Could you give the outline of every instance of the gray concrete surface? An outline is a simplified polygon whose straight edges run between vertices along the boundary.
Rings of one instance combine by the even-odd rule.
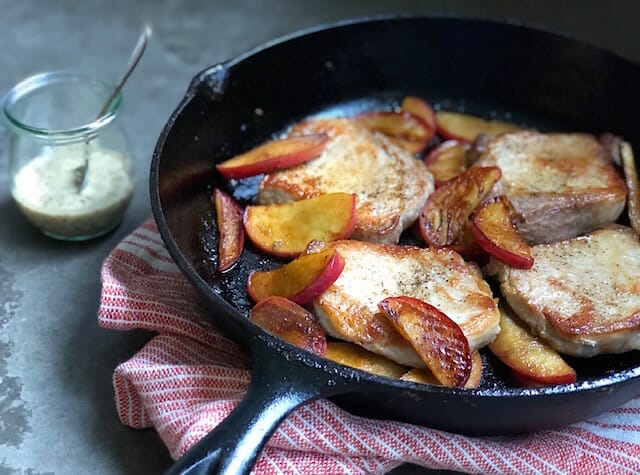
[[[152,149],[161,127],[184,91],[192,75],[204,67],[233,56],[268,39],[310,25],[350,17],[395,12],[424,12],[453,11],[472,16],[515,19],[555,29],[614,49],[632,58],[640,59],[639,10],[635,2],[603,2],[417,1],[362,1],[328,0],[320,2],[239,0],[234,2],[194,1],[41,1],[0,0],[0,94],[27,74],[50,69],[79,69],[113,80],[119,75],[143,22],[151,22],[155,33],[146,55],[126,89],[122,120],[131,140],[137,167],[137,191],[122,225],[111,234],[99,240],[74,244],[57,242],[40,235],[21,216],[9,197],[5,138],[0,128],[0,474],[158,473],[168,466],[170,459],[153,430],[135,431],[121,426],[114,411],[111,378],[113,367],[133,354],[150,336],[143,333],[118,333],[99,329],[96,324],[100,264],[111,248],[149,214],[147,175]],[[419,469],[405,466],[401,471],[414,474]]]

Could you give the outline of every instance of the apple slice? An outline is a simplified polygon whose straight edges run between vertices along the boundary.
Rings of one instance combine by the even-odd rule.
[[[476,138],[470,145],[470,147],[466,154],[467,165],[471,166],[477,162],[487,149],[488,145],[492,139],[491,135],[483,134],[479,134]]]
[[[471,228],[471,220],[469,219],[464,225],[458,236],[455,240],[454,243],[447,247],[458,253],[466,260],[476,260],[480,265],[480,261],[488,260],[488,257],[485,252],[480,246],[473,235]]]
[[[343,342],[327,342],[326,358],[338,363],[370,373],[395,379],[397,379],[406,372],[406,367],[402,366],[397,363],[377,354],[370,352],[363,348],[354,344]]]
[[[454,251],[461,255],[466,260],[475,260],[479,265],[483,265],[483,261],[488,261],[488,257],[486,253],[478,244],[473,236],[471,229],[471,223],[469,219],[463,227],[453,244],[444,247]],[[419,240],[423,240],[419,225],[419,221],[415,221],[410,229],[414,237]]]
[[[417,116],[407,112],[385,111],[376,111],[362,114],[355,117],[356,122],[369,130],[381,132],[386,135],[402,147],[413,153],[417,153],[423,150],[435,135],[435,130],[430,128],[424,120]]]
[[[511,267],[526,269],[532,268],[534,262],[529,245],[520,235],[513,224],[511,214],[511,206],[506,197],[500,196],[482,205],[477,211],[472,219],[471,229],[478,244],[487,252],[497,259]]]
[[[243,217],[243,210],[231,197],[219,189],[214,189],[214,198],[219,236],[218,256],[219,260],[218,265],[218,270],[223,271],[229,269],[239,258],[243,252],[244,244],[244,233],[242,221]]]
[[[419,142],[411,141],[404,139],[392,137],[388,138],[397,145],[411,154],[417,154],[422,152],[427,146],[429,142]]]
[[[449,246],[455,242],[470,216],[478,205],[489,192],[495,183],[501,176],[500,168],[494,167],[473,167],[460,175],[444,183],[429,196],[419,216],[419,227],[423,238],[430,246],[439,247]]]
[[[437,125],[437,130],[439,135],[446,139],[455,139],[468,142],[473,142],[479,134],[486,134],[491,136],[495,136],[503,133],[514,132],[522,129],[517,126],[507,122],[495,120],[488,121],[471,115],[447,111],[439,111],[435,113]]]
[[[468,143],[462,142],[458,140],[448,140],[434,148],[425,158],[424,163],[434,176],[436,188],[444,182],[461,174],[468,169],[466,154],[470,147]]]
[[[440,385],[438,381],[435,377],[429,370],[413,368],[399,378],[400,380],[416,382],[421,384]],[[472,368],[469,378],[463,387],[469,389],[477,388],[481,382],[483,369],[482,362],[482,358],[478,351],[474,351],[472,354]]]
[[[446,315],[426,302],[406,296],[386,298],[377,305],[383,313],[400,333],[413,347],[440,384],[447,386],[463,387],[469,378],[472,366],[472,357],[467,339],[458,325]]]
[[[299,305],[283,297],[273,296],[258,302],[251,310],[250,319],[266,331],[300,348],[322,356],[325,355],[327,346],[326,337],[323,329],[315,316]]]
[[[270,271],[254,271],[249,275],[247,291],[252,299],[259,302],[271,296],[279,296],[284,297],[300,305],[307,304],[330,287],[339,276],[343,269],[345,264],[344,260],[338,252],[333,250],[328,250],[322,252],[303,255],[285,265]]]
[[[308,243],[313,240],[325,242],[348,238],[354,230],[356,219],[356,198],[354,194],[340,193],[333,193],[318,196],[313,198],[281,204],[258,206],[250,206],[246,208],[244,218],[244,225],[247,235],[256,246],[265,252],[282,257],[295,257],[304,251]]]
[[[227,178],[244,178],[295,166],[312,159],[321,154],[328,139],[328,134],[321,133],[291,137],[279,140],[270,141],[244,153],[216,165],[218,171]]]
[[[412,368],[398,379],[405,381],[415,382],[420,384],[435,385],[439,386],[440,384],[433,374],[428,370],[416,368]]]
[[[467,381],[464,387],[470,389],[477,388],[480,384],[482,380],[483,368],[483,364],[482,357],[477,350],[472,352],[472,367],[471,372]]]
[[[625,141],[620,141],[620,156],[628,189],[627,202],[627,206],[630,224],[635,231],[640,234],[640,186],[637,173],[633,151],[629,143]]]
[[[436,118],[433,109],[429,103],[421,98],[414,96],[406,96],[401,103],[401,107],[402,111],[410,113],[417,117],[421,118],[428,126],[430,130],[435,132],[436,128]]]
[[[621,145],[623,141],[621,137],[620,137],[608,132],[603,134],[599,137],[599,141],[606,151],[608,160],[619,167],[623,167],[622,159],[621,154]]]
[[[531,379],[529,379],[514,371],[513,369],[509,368],[510,373],[512,378],[521,386],[527,388],[538,388],[547,386],[547,384],[541,383]]]
[[[519,375],[531,381],[548,385],[572,383],[576,381],[576,373],[553,348],[535,337],[512,317],[511,310],[504,305],[500,303],[500,332],[494,341],[488,345],[491,352],[506,365]]]

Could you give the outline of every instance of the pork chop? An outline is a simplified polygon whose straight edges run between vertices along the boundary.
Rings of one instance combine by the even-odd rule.
[[[503,296],[516,314],[537,334],[562,353],[586,357],[602,353],[620,353],[640,348],[640,237],[630,228],[617,225],[610,225],[587,235],[556,243],[532,246],[531,251],[535,261],[533,267],[527,270],[511,268],[492,259],[488,267],[491,273],[497,273]]]
[[[325,132],[330,136],[321,156],[298,166],[266,175],[260,185],[258,200],[262,205],[310,198],[321,194],[337,192],[355,193],[357,197],[357,217],[353,238],[374,242],[397,243],[401,233],[415,221],[428,196],[434,189],[434,180],[425,165],[379,132],[371,132],[348,119],[321,119],[302,122],[292,129],[290,136]]]
[[[499,313],[489,285],[484,281],[476,264],[465,262],[459,254],[447,249],[426,249],[410,246],[368,243],[354,240],[344,240],[322,245],[325,248],[335,248],[344,257],[345,266],[341,274],[331,287],[313,301],[313,308],[321,323],[329,335],[354,343],[404,365],[421,368],[425,365],[413,348],[395,329],[378,308],[378,303],[386,297],[403,295],[420,299],[436,307],[459,325],[467,338],[472,351],[493,341],[499,330]]]
[[[477,166],[498,166],[502,172],[502,178],[494,187],[492,195],[506,195],[516,211],[515,223],[519,231],[530,244],[546,243],[568,239],[593,230],[601,225],[614,222],[624,208],[627,188],[624,181],[612,164],[605,149],[593,136],[585,134],[545,134],[529,131],[501,135],[490,141],[476,163]]]

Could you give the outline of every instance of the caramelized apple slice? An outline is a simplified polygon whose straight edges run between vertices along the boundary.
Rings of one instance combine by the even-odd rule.
[[[399,378],[400,380],[416,382],[422,384],[439,385],[438,381],[435,377],[429,370],[413,368]],[[469,389],[477,388],[481,382],[483,369],[482,364],[482,358],[478,351],[474,351],[472,354],[472,368],[469,378],[463,387]]]
[[[247,235],[256,246],[265,252],[278,256],[293,257],[304,251],[308,243],[313,240],[328,242],[349,237],[354,230],[356,219],[356,199],[354,194],[340,193],[332,193],[304,200],[280,204],[247,207],[244,216],[244,225]]]
[[[219,164],[215,166],[221,174],[227,178],[244,178],[294,166],[312,159],[321,154],[328,139],[328,134],[313,134],[307,135],[290,137],[285,139],[271,141]]]
[[[513,370],[514,369],[508,368],[512,378],[521,386],[527,388],[538,388],[547,386],[548,385],[525,377]]]
[[[254,271],[249,275],[247,292],[254,301],[260,301],[271,296],[278,296],[285,297],[294,302],[301,305],[308,303],[328,289],[339,276],[343,269],[345,264],[344,260],[338,252],[333,250],[329,250],[317,253],[304,255],[285,265],[270,271]]]
[[[434,385],[440,386],[440,384],[433,374],[429,370],[416,368],[412,368],[398,379],[405,381],[409,381],[421,384]]]
[[[464,225],[458,236],[455,240],[454,243],[447,247],[458,253],[466,260],[474,260],[478,261],[489,260],[483,249],[481,248],[473,235],[471,228],[471,220],[469,219]]]
[[[495,199],[480,206],[472,219],[471,229],[478,244],[487,252],[497,259],[511,267],[526,269],[532,268],[534,262],[530,248],[524,239],[520,236],[512,222],[511,211],[511,206],[506,197],[500,196]]]
[[[487,149],[488,145],[492,139],[491,135],[483,134],[479,134],[476,138],[470,145],[470,147],[466,154],[467,165],[470,166],[477,162]]]
[[[407,112],[383,111],[377,111],[375,112],[370,112],[359,115],[355,119],[359,124],[370,130],[380,132],[388,136],[401,146],[412,153],[416,153],[423,150],[434,136],[435,131],[429,128],[428,124],[419,117]]]
[[[469,144],[458,140],[448,140],[434,148],[425,158],[425,164],[434,176],[436,188],[444,182],[459,175],[468,169],[466,156],[470,146]]]
[[[393,379],[397,379],[406,372],[406,368],[380,355],[368,351],[361,347],[354,344],[343,342],[327,342],[326,358],[338,363],[354,368],[374,374],[388,377]]]
[[[608,160],[614,164],[619,167],[623,167],[621,152],[622,138],[611,133],[608,132],[603,134],[599,137],[599,141],[606,151]]]
[[[576,381],[576,373],[562,358],[554,349],[534,336],[511,316],[510,309],[501,304],[499,308],[500,312],[500,332],[494,341],[488,345],[491,352],[517,374],[531,381],[548,385],[572,383]]]
[[[232,266],[239,258],[243,252],[244,244],[244,233],[242,221],[243,215],[243,210],[229,195],[216,188],[214,191],[214,202],[216,211],[217,223],[217,227],[219,232],[218,265],[218,269],[222,271],[226,270]]]
[[[435,132],[436,128],[436,119],[435,114],[430,104],[426,101],[418,97],[412,96],[407,96],[402,100],[401,107],[402,111],[407,112],[421,119],[426,123],[430,130]]]
[[[481,355],[478,351],[472,351],[472,367],[470,375],[464,387],[470,389],[477,388],[480,384],[482,380],[483,368],[483,363]]]
[[[637,173],[634,156],[632,148],[628,142],[622,141],[620,144],[620,156],[628,189],[627,202],[628,213],[631,227],[640,235],[640,186]]]
[[[429,142],[418,142],[410,141],[405,139],[390,137],[391,142],[392,141],[400,147],[405,150],[411,154],[417,154],[422,152],[427,146]]]
[[[430,246],[443,247],[454,243],[474,210],[489,192],[501,175],[500,169],[496,167],[473,167],[462,174],[444,183],[431,194],[427,200],[419,217],[419,227],[423,238]]]
[[[326,352],[327,343],[324,331],[315,316],[299,305],[283,297],[273,296],[261,301],[254,306],[250,313],[250,319],[268,332],[302,349],[324,356]]]
[[[463,387],[471,375],[472,357],[468,342],[460,327],[442,312],[425,302],[409,297],[402,296],[386,298],[378,304],[379,308],[399,332],[413,347],[441,385]]]
[[[495,136],[504,133],[517,131],[521,129],[513,124],[501,121],[494,120],[490,121],[466,114],[446,111],[439,111],[435,113],[437,125],[437,130],[439,135],[446,139],[455,139],[468,142],[473,142],[479,134],[486,134],[491,136]]]

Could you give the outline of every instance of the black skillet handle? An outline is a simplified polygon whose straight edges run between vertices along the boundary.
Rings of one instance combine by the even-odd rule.
[[[190,450],[167,471],[165,475],[172,475],[184,473],[189,475],[220,474],[231,475],[248,474],[253,467],[260,453],[271,436],[284,418],[299,406],[325,395],[335,394],[342,391],[334,386],[329,386],[326,375],[269,348],[263,342],[253,346],[252,357],[253,361],[252,378],[247,394],[227,418]]]
[[[187,91],[187,95],[194,93],[198,89],[204,88],[209,99],[215,101],[224,95],[224,90],[226,86],[227,73],[227,69],[229,61],[223,61],[205,69],[195,75],[190,84]]]

